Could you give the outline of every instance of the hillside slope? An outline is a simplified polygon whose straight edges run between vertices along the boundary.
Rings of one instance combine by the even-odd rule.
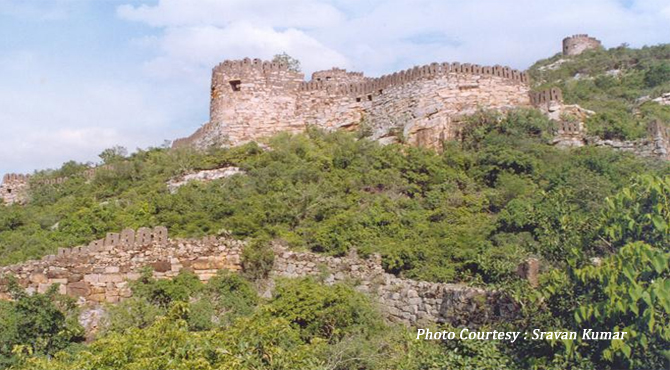
[[[205,285],[185,267],[174,279],[157,279],[150,266],[133,281],[116,281],[133,292],[118,304],[78,308],[73,299],[58,293],[56,284],[42,293],[31,294],[9,275],[0,277],[13,301],[0,301],[0,369],[319,369],[361,370],[418,369],[661,369],[670,367],[670,294],[670,162],[601,147],[560,148],[550,145],[556,125],[537,109],[516,109],[505,113],[482,111],[468,117],[459,141],[446,141],[442,152],[399,144],[384,145],[366,138],[366,132],[326,132],[314,129],[295,135],[285,133],[241,146],[206,150],[150,148],[128,155],[119,147],[101,152],[101,165],[93,172],[87,164],[67,162],[60,169],[40,171],[30,178],[29,203],[0,206],[0,265],[12,264],[54,253],[58,248],[79,245],[125,228],[166,226],[173,237],[225,236],[249,242],[241,252],[240,275],[222,270]],[[274,261],[271,240],[298,251],[303,250],[334,256],[380,253],[384,271],[403,278],[486,287],[509,298],[519,315],[494,327],[477,327],[478,332],[519,332],[519,340],[419,340],[417,330],[385,321],[378,303],[354,288],[355,281],[326,285],[326,268],[322,277],[267,280]],[[669,91],[668,45],[636,50],[625,48],[589,52],[565,59],[559,55],[537,63],[529,70],[538,88],[561,86],[566,100],[597,112],[586,121],[590,133],[607,138],[634,139],[645,135],[646,122],[654,117],[670,123],[670,108],[652,100]],[[581,333],[586,328],[599,332],[627,332],[627,339],[528,340],[535,330]],[[531,284],[517,275],[519,265],[530,258],[541,261],[539,284]],[[459,333],[476,329],[431,322],[429,331]],[[43,275],[29,276],[36,281],[63,278],[51,265]],[[274,286],[273,296],[258,295]]]
[[[596,113],[585,122],[589,133],[607,139],[637,139],[645,136],[647,124],[655,118],[667,124],[670,120],[670,99],[663,100],[662,95],[670,92],[670,45],[666,44],[638,49],[632,49],[624,45],[616,48],[589,50],[579,55],[567,57],[558,54],[550,58],[538,61],[528,71],[535,88],[561,87],[566,104],[577,104]]]

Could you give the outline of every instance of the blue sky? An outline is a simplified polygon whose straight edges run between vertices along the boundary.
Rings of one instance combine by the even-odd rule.
[[[117,144],[131,149],[156,145],[191,133],[208,119],[209,79],[212,67],[220,61],[248,56],[267,59],[283,50],[300,59],[306,74],[335,66],[362,71],[372,76],[435,61],[451,61],[509,65],[523,70],[535,61],[559,52],[562,37],[576,33],[588,33],[601,39],[607,48],[626,43],[636,47],[670,42],[670,0],[512,0],[441,0],[389,1],[337,0],[327,1],[289,0],[0,0],[0,173],[23,172],[57,167],[66,160],[95,161],[102,150]]]

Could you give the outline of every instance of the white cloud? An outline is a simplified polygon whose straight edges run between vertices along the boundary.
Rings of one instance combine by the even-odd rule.
[[[576,33],[588,33],[599,38],[610,48],[625,42],[633,46],[650,45],[669,41],[670,5],[667,0],[507,0],[331,0],[153,0],[150,5],[138,5],[136,0],[117,0],[116,13],[100,17],[99,2],[87,0],[0,0],[0,17],[39,22],[58,20],[63,25],[96,22],[99,34],[118,34],[128,38],[126,49],[114,43],[114,51],[125,64],[81,45],[66,29],[47,40],[44,33],[31,34],[29,28],[14,26],[18,36],[0,44],[0,124],[4,133],[0,137],[0,171],[14,171],[57,166],[65,160],[94,160],[104,148],[119,144],[132,148],[160,144],[163,139],[172,139],[192,133],[207,115],[211,67],[224,60],[247,57],[267,59],[283,51],[301,60],[305,73],[336,66],[361,71],[372,76],[435,61],[454,61],[487,64],[504,64],[523,69],[538,59],[549,57],[561,50],[561,38]],[[17,50],[12,42],[20,39],[38,50]],[[58,55],[44,55],[55,51],[51,45],[58,45]]]
[[[252,57],[270,58],[275,53],[285,51],[301,60],[307,72],[334,66],[349,67],[374,75],[433,61],[455,61],[488,64],[506,64],[518,68],[526,68],[537,59],[550,56],[559,51],[562,37],[575,33],[591,33],[612,47],[624,42],[636,45],[665,41],[664,25],[667,21],[668,5],[664,0],[637,1],[628,7],[618,0],[565,0],[561,1],[535,0],[500,1],[486,0],[455,1],[417,0],[366,1],[338,0],[332,2],[299,0],[278,1],[260,0],[161,0],[154,6],[121,6],[116,10],[122,18],[146,23],[164,29],[160,42],[163,54],[148,64],[163,76],[192,72],[195,65],[199,74],[225,59]]]
[[[69,76],[43,77],[54,75],[50,64],[37,54],[27,51],[21,51],[0,60],[0,79],[12,89],[0,89],[0,122],[3,132],[0,136],[0,167],[3,172],[24,172],[32,169],[49,167],[54,168],[69,160],[94,161],[103,149],[116,145],[123,145],[132,150],[138,147],[156,146],[162,144],[163,139],[169,139],[185,132],[174,124],[174,117],[183,117],[179,111],[187,111],[192,101],[181,102],[173,100],[176,93],[156,94],[151,86],[142,83],[122,80],[115,81],[100,79],[73,79]],[[193,127],[200,122],[190,122]]]
[[[148,63],[147,70],[164,77],[174,74],[185,74],[189,75],[196,73],[203,77],[209,78],[209,73],[203,73],[202,69],[209,71],[212,67],[225,59],[239,59],[249,56],[270,59],[275,55],[284,51],[301,60],[307,70],[324,69],[336,66],[347,66],[350,62],[339,53],[326,47],[313,38],[303,32],[292,28],[282,31],[277,31],[270,27],[255,26],[245,22],[236,22],[225,28],[210,26],[171,27],[167,29],[163,37],[160,41],[160,45],[163,55]]]
[[[198,25],[204,25],[224,27],[241,20],[258,25],[271,25],[275,27],[286,28],[294,27],[305,28],[321,28],[338,24],[343,18],[343,14],[333,6],[324,1],[296,0],[224,0],[161,0],[156,6],[139,5],[141,6],[121,5],[116,12],[125,19],[144,22],[153,26],[162,27],[174,27]]]

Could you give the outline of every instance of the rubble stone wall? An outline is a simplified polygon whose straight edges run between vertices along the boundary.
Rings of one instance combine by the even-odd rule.
[[[21,174],[5,174],[0,185],[0,198],[4,204],[8,205],[16,203],[22,204],[26,202],[27,196],[28,183],[30,176]]]
[[[15,265],[0,268],[0,298],[9,299],[7,292],[7,275],[13,275],[30,292],[45,292],[52,284],[59,284],[60,293],[76,297],[81,305],[94,306],[104,302],[114,303],[132,296],[128,282],[139,278],[141,270],[147,266],[153,267],[155,278],[173,278],[183,269],[191,270],[203,281],[207,281],[221,269],[241,271],[241,252],[244,247],[243,242],[227,238],[208,237],[201,239],[168,239],[167,230],[163,226],[151,229],[143,228],[137,230],[127,229],[119,233],[109,233],[105,239],[93,241],[89,245],[59,250],[57,254]],[[513,303],[497,292],[456,284],[433,283],[399,278],[383,271],[379,254],[366,259],[361,258],[354,252],[344,257],[332,257],[306,252],[293,252],[278,246],[275,250],[275,262],[269,277],[275,279],[280,277],[295,278],[312,276],[328,284],[348,281],[359,290],[375,298],[389,319],[409,324],[447,322],[457,325],[477,326],[489,322],[508,319],[514,316],[517,309]]]
[[[578,55],[582,53],[587,50],[596,49],[603,47],[601,41],[593,37],[590,37],[586,34],[577,34],[563,39],[563,55],[567,56],[571,56]]]
[[[336,69],[315,72],[309,82],[305,82],[303,74],[289,70],[286,65],[248,59],[237,61],[225,61],[213,69],[211,93],[210,121],[189,137],[174,141],[173,147],[192,146],[201,147],[225,143],[235,145],[283,131],[300,132],[310,125],[328,129],[356,129],[364,122],[372,128],[374,139],[397,136],[396,128],[402,130],[409,143],[432,146],[441,138],[452,138],[457,128],[457,118],[482,108],[503,110],[511,107],[530,106],[528,78],[526,74],[508,67],[453,63],[434,63],[375,78],[364,77],[362,73]]]
[[[663,160],[670,160],[670,136],[669,129],[664,126],[660,121],[652,121],[648,126],[648,137],[642,139],[625,141],[619,140],[606,140],[596,136],[589,136],[582,122],[573,122],[557,121],[557,133],[552,144],[563,147],[571,147],[588,145],[600,147],[607,147],[616,150],[628,152],[640,157],[655,158]]]
[[[519,310],[508,298],[497,292],[460,284],[436,283],[399,278],[383,271],[380,255],[373,255],[367,259],[360,258],[355,251],[344,257],[331,257],[304,252],[294,252],[277,248],[272,276],[293,278],[308,276],[320,277],[327,285],[342,282],[349,282],[355,285],[356,289],[377,298],[381,308],[392,321],[407,323],[412,325],[435,322],[447,322],[453,325],[464,326],[477,326],[487,323],[513,318]]]
[[[235,271],[240,269],[240,252],[243,242],[227,239],[207,238],[196,240],[169,240],[166,227],[157,227],[153,229],[141,228],[137,230],[127,229],[119,233],[109,233],[105,239],[93,241],[87,246],[59,249],[57,254],[45,256],[41,259],[0,268],[0,276],[14,275],[18,279],[19,283],[30,292],[45,292],[52,284],[59,284],[60,293],[69,295],[79,299],[81,303],[117,302],[132,295],[127,281],[139,279],[141,270],[147,266],[153,268],[155,278],[170,278],[176,276],[182,268],[190,269],[203,281],[207,281],[221,269],[227,269]],[[0,295],[4,294],[2,287],[6,288],[6,281],[0,281]]]
[[[28,200],[28,190],[31,183],[34,185],[54,185],[61,184],[69,179],[66,177],[61,177],[44,179],[35,181],[31,175],[27,174],[5,174],[3,177],[2,183],[0,183],[0,198],[6,206],[14,203],[25,204]],[[112,165],[105,165],[94,168],[90,168],[82,172],[81,175],[88,179],[93,178],[97,170],[104,169],[112,169]]]

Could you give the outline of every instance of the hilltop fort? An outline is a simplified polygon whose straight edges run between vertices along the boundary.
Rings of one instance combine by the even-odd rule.
[[[304,82],[304,74],[290,70],[283,64],[246,58],[242,60],[223,62],[213,69],[211,92],[210,121],[189,137],[176,140],[173,147],[193,145],[200,147],[218,143],[235,145],[283,131],[300,132],[310,125],[327,129],[357,129],[364,126],[370,130],[373,139],[391,142],[403,137],[410,144],[435,147],[445,140],[457,137],[461,117],[474,113],[480,108],[500,110],[531,105],[530,89],[526,73],[508,67],[453,63],[434,63],[375,78],[365,77],[363,73],[336,68],[313,73],[310,81]],[[560,99],[560,95],[554,94],[546,98]]]
[[[577,34],[563,39],[563,50],[562,52],[564,56],[573,56],[578,55],[584,52],[584,51],[602,48],[602,44],[601,41],[593,37],[590,37],[586,34]]]
[[[554,87],[540,91],[532,91],[528,73],[499,65],[492,66],[464,63],[431,63],[375,78],[367,77],[361,72],[353,72],[338,68],[314,72],[308,82],[303,74],[290,69],[286,64],[246,58],[241,60],[223,62],[213,68],[210,99],[210,120],[188,137],[175,140],[172,148],[189,147],[204,148],[214,145],[239,145],[281,132],[302,133],[309,125],[328,130],[340,129],[363,132],[372,139],[384,143],[401,142],[411,145],[440,149],[446,140],[459,140],[465,117],[483,109],[503,111],[520,107],[536,107],[556,122],[554,144],[560,146],[604,146],[648,157],[670,159],[670,135],[665,125],[657,121],[649,123],[647,138],[631,141],[604,140],[587,134],[583,122],[589,112],[577,106],[564,104],[561,89]],[[4,204],[25,203],[28,199],[27,191],[30,183],[43,184],[31,180],[29,175],[7,174],[0,186],[0,197]],[[562,55],[567,58],[602,47],[601,41],[584,34],[578,34],[562,39]],[[48,180],[47,185],[58,184],[66,178]],[[96,171],[91,168],[84,176],[90,179]],[[578,121],[562,119],[567,116],[578,117]]]

